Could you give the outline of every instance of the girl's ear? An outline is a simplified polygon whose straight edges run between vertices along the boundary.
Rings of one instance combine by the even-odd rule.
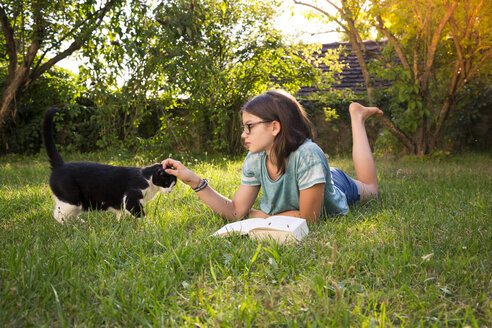
[[[272,132],[274,136],[277,136],[279,132],[280,134],[281,128],[280,122],[276,121],[272,121]]]

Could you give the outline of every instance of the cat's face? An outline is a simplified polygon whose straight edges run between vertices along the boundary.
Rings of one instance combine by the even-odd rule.
[[[170,193],[175,185],[177,180],[176,177],[167,173],[162,169],[159,169],[153,174],[152,179],[152,183],[157,186],[161,187],[161,191],[164,193]]]

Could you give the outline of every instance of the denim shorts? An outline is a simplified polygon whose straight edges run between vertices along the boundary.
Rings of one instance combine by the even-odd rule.
[[[332,176],[333,184],[337,187],[346,195],[347,201],[349,205],[356,203],[360,198],[359,190],[354,180],[341,170],[336,168],[330,167],[330,171]]]

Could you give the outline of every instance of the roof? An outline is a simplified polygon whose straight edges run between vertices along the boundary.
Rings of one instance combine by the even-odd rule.
[[[333,42],[335,43],[323,44],[322,47],[321,52],[313,55],[317,57],[319,56],[324,57],[327,51],[333,49],[338,49],[341,45],[346,49],[341,52],[339,59],[342,63],[349,64],[343,68],[341,73],[337,73],[335,76],[338,81],[339,82],[332,85],[332,89],[350,89],[355,92],[359,92],[366,91],[363,75],[359,63],[355,54],[352,50],[352,45],[348,42]],[[381,54],[381,49],[387,41],[377,41],[379,42],[368,40],[370,41],[363,41],[367,50],[376,53]],[[303,95],[317,91],[317,88],[311,87],[302,87],[298,95]],[[385,86],[390,85],[388,81],[375,80],[375,86]],[[323,63],[319,67],[324,72],[330,71],[330,68]],[[366,63],[371,59],[365,52],[363,55]]]

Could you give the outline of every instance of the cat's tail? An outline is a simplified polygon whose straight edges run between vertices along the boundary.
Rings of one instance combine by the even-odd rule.
[[[44,118],[43,125],[43,138],[46,149],[50,162],[52,168],[56,168],[62,166],[64,162],[61,156],[58,152],[56,148],[54,139],[53,134],[53,116],[60,110],[56,108],[49,108],[46,113]]]

